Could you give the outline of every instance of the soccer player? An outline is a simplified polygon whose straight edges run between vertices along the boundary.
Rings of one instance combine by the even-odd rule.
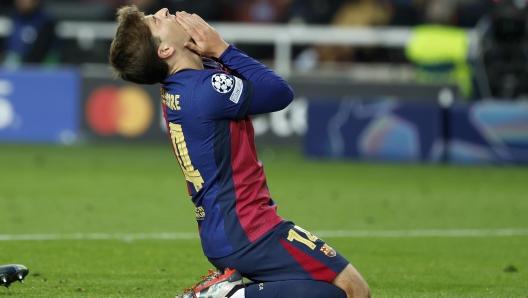
[[[192,288],[183,297],[217,298],[222,297],[240,298],[301,297],[306,298],[336,297],[361,298],[370,296],[370,289],[363,278],[348,260],[325,242],[309,232],[282,218],[276,212],[276,205],[270,196],[263,167],[256,154],[253,129],[250,116],[284,109],[294,98],[293,91],[284,80],[272,71],[223,40],[218,32],[197,15],[184,12],[169,13],[165,8],[152,15],[145,15],[134,6],[124,6],[117,11],[118,28],[111,46],[109,57],[112,69],[122,79],[140,84],[161,83],[161,100],[172,146],[186,181],[193,202],[204,254],[217,269]],[[242,284],[242,275],[253,282]]]

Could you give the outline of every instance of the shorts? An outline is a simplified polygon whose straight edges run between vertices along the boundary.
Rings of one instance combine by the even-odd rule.
[[[312,234],[289,221],[284,221],[272,229],[255,242],[229,256],[218,258],[209,258],[210,262],[217,268],[222,270],[226,268],[235,269],[245,277],[255,282],[264,282],[288,280],[315,280],[331,282],[350,262],[325,242]]]

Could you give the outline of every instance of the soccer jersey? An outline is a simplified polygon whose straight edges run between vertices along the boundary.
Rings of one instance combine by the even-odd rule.
[[[162,83],[162,104],[169,134],[175,154],[186,181],[189,193],[195,206],[195,211],[204,254],[212,259],[229,255],[254,242],[283,220],[276,212],[276,206],[270,196],[263,167],[257,156],[254,143],[254,131],[249,115],[271,112],[285,108],[293,99],[293,92],[283,79],[267,68],[230,45],[219,59],[225,69],[210,68],[207,62],[204,70],[182,70],[166,78]]]

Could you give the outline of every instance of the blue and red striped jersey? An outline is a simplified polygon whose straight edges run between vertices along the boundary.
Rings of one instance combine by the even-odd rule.
[[[180,71],[166,78],[162,83],[162,104],[169,134],[176,157],[186,180],[188,189],[194,203],[201,241],[204,253],[207,257],[216,258],[227,256],[255,241],[283,220],[276,212],[277,207],[270,196],[262,163],[257,156],[254,141],[254,132],[250,115],[270,112],[282,109],[293,100],[293,92],[284,80],[272,71],[234,47],[230,46],[219,59],[219,67],[211,67],[212,60],[204,64],[205,69],[201,70],[188,69]]]

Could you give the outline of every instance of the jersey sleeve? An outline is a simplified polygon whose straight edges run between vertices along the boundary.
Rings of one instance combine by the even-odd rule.
[[[246,81],[252,82],[254,87],[252,99],[248,111],[248,115],[267,113],[277,111],[283,109],[291,103],[294,97],[294,93],[292,89],[285,80],[273,71],[256,60],[250,57],[232,45],[230,45],[219,58],[220,62],[232,72],[237,74]]]
[[[243,80],[233,75],[220,71],[207,71],[206,74],[199,79],[195,88],[195,98],[194,103],[197,111],[202,118],[211,120],[228,119],[242,119],[246,116],[253,97],[253,83],[248,81]]]

